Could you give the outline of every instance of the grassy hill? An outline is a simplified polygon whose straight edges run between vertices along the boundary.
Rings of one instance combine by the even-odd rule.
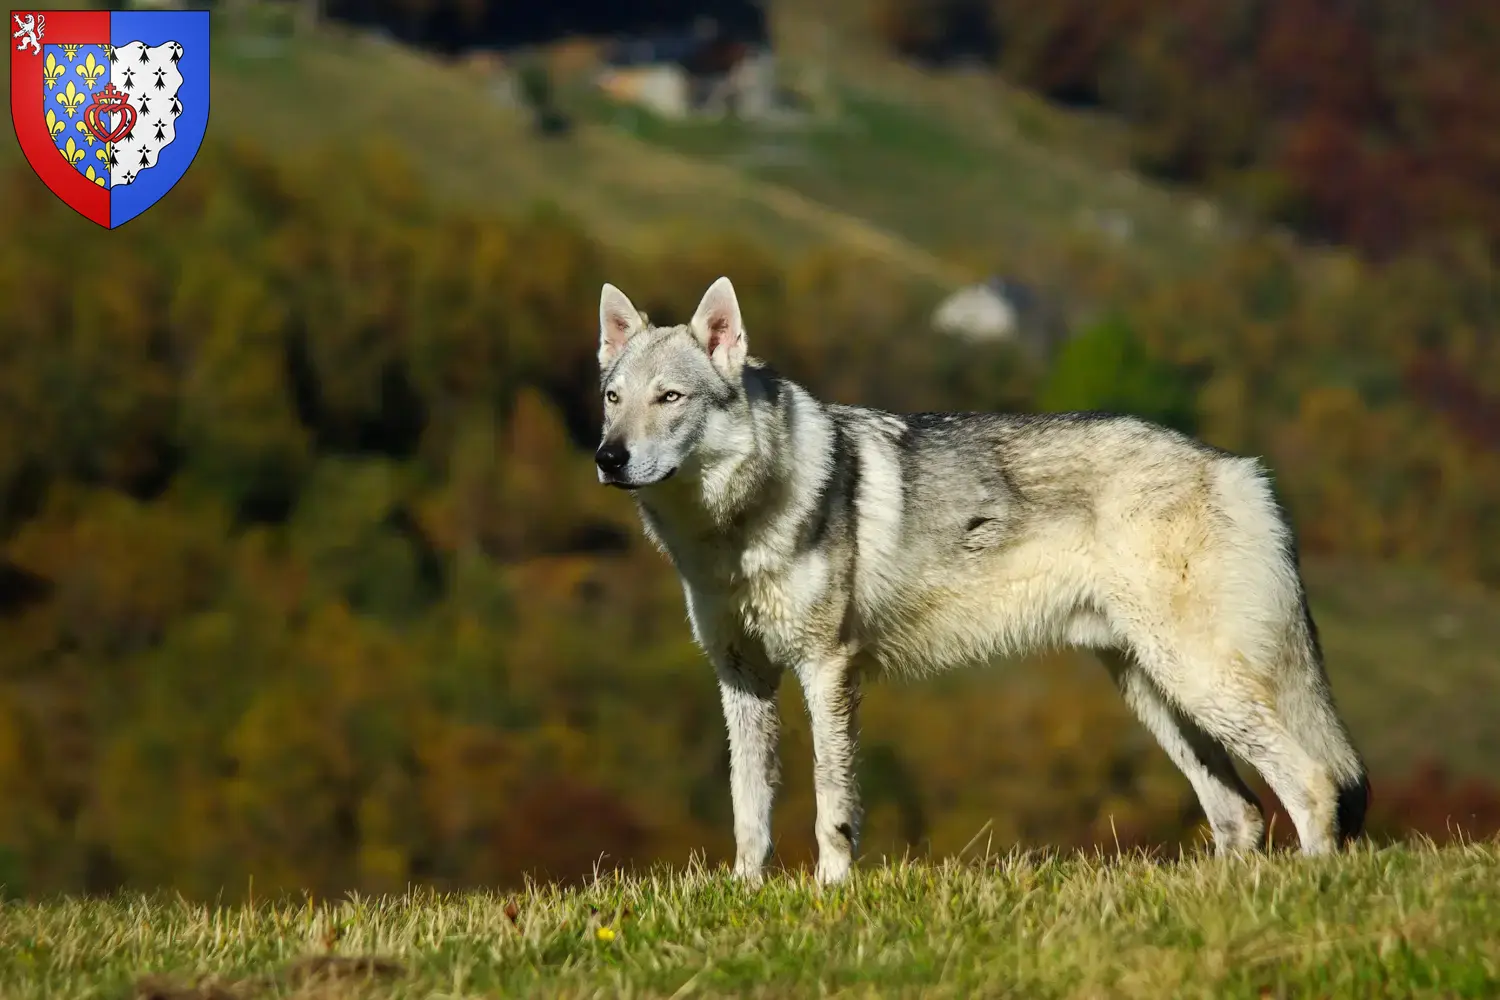
[[[657,120],[643,113],[598,114],[598,105],[578,104],[655,145],[715,164],[734,164],[753,180],[787,189],[876,224],[938,254],[984,266],[1059,266],[1066,253],[1085,249],[1115,257],[1121,267],[1153,277],[1191,267],[1227,243],[1230,234],[1204,200],[1145,182],[1129,171],[1118,132],[1106,122],[1063,112],[1004,86],[990,73],[929,73],[895,59],[870,35],[868,5],[827,3],[771,5],[779,73],[796,88],[825,97],[827,116],[803,128]],[[1110,215],[1127,220],[1132,234],[1123,242],[1106,234],[1099,223]]]
[[[861,251],[921,280],[949,286],[964,273],[905,236],[844,208],[661,142],[650,142],[597,120],[582,119],[567,137],[546,140],[531,133],[528,115],[498,94],[497,82],[479,72],[332,25],[313,38],[290,38],[280,45],[257,48],[231,35],[216,56],[215,113],[242,125],[238,133],[294,152],[326,142],[349,143],[373,137],[413,159],[438,191],[461,203],[505,211],[542,201],[556,203],[607,241],[634,247],[657,245],[666,233],[712,227],[728,235],[792,253],[832,244]]]
[[[136,897],[10,905],[0,910],[0,991],[13,998],[118,995],[206,1000],[283,996],[312,998],[525,995],[564,997],[804,996],[1183,997],[1489,996],[1500,970],[1500,912],[1492,889],[1500,878],[1500,843],[1436,849],[1415,845],[1321,859],[1258,857],[1243,861],[1060,858],[1022,855],[935,867],[903,863],[862,872],[850,886],[822,892],[802,878],[774,878],[756,892],[700,869],[602,881],[575,893],[540,887],[515,896],[422,894],[332,902],[299,900],[224,909]]]
[[[557,69],[559,101],[578,123],[571,136],[549,140],[531,134],[526,114],[497,96],[495,82],[473,70],[334,26],[270,53],[229,37],[217,61],[215,108],[248,135],[286,147],[374,134],[415,156],[441,191],[473,203],[510,207],[545,198],[582,218],[605,238],[634,245],[659,241],[662,233],[710,227],[795,253],[831,244],[863,251],[922,281],[949,286],[997,263],[1024,267],[1028,257],[1055,264],[1080,248],[1120,253],[1121,266],[1148,274],[1188,266],[1225,241],[1219,228],[1201,223],[1201,202],[1143,183],[1127,171],[1104,130],[982,81],[940,80],[885,57],[833,12],[777,6],[778,59],[784,79],[804,85],[816,75],[832,99],[830,114],[801,125],[777,126],[702,121],[668,122],[641,111],[615,108],[595,98],[585,70]],[[1108,212],[1128,216],[1133,234],[1127,246],[1116,245],[1098,230],[1097,219]],[[817,43],[836,31],[838,46]]]

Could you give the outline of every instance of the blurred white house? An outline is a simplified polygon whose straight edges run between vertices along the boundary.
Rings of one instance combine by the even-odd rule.
[[[1015,337],[1019,319],[1016,307],[1007,295],[1004,279],[992,278],[984,282],[964,287],[954,292],[941,302],[934,312],[931,322],[934,329],[940,332],[970,340],[983,341],[1011,340]]]
[[[768,46],[736,40],[723,33],[712,19],[700,19],[690,32],[619,40],[610,48],[596,82],[601,91],[616,102],[640,106],[664,117],[679,119],[694,116],[717,117],[728,115],[750,119],[766,118],[776,113],[779,104],[774,55]]]

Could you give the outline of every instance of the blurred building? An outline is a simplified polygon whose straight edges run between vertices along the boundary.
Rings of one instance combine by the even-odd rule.
[[[1043,356],[1050,355],[1067,335],[1067,325],[1056,302],[1028,283],[1013,278],[995,275],[982,282],[960,288],[941,301],[933,312],[930,320],[933,330],[947,335],[977,342],[1012,342]]]
[[[618,39],[607,51],[597,86],[614,101],[639,105],[665,117],[678,118],[699,115],[717,117],[726,115],[751,119],[764,118],[775,112],[778,104],[774,54],[768,45],[740,36],[711,19],[702,17],[687,31],[665,32]]]

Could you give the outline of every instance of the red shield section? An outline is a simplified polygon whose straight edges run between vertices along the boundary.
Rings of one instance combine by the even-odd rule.
[[[44,61],[40,47],[28,45],[26,38],[11,37],[11,111],[16,136],[29,164],[47,187],[73,209],[103,227],[110,228],[110,195],[108,190],[89,182],[60,155],[45,122],[45,100]],[[110,40],[110,13],[106,11],[47,11],[12,11],[9,21],[11,33],[18,31],[28,18],[36,18],[31,23],[40,25],[37,33],[42,46],[58,44],[107,44]]]

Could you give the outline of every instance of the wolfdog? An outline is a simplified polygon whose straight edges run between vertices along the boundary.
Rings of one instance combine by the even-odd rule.
[[[600,482],[632,492],[647,535],[666,555],[681,577],[692,632],[716,671],[728,733],[737,875],[758,883],[771,853],[771,808],[778,772],[776,691],[784,671],[800,682],[813,733],[818,880],[841,882],[853,864],[860,823],[855,767],[858,679],[872,670],[924,673],[1047,647],[1076,646],[1098,651],[1122,696],[1196,790],[1219,854],[1261,848],[1265,826],[1260,803],[1237,773],[1231,754],[1254,766],[1288,810],[1305,854],[1327,853],[1360,833],[1370,792],[1364,766],[1333,704],[1289,526],[1259,465],[1135,417],[1101,414],[894,413],[821,401],[749,355],[740,305],[729,279],[719,278],[686,325],[656,327],[613,285],[602,286],[599,346],[604,431],[595,458]]]

